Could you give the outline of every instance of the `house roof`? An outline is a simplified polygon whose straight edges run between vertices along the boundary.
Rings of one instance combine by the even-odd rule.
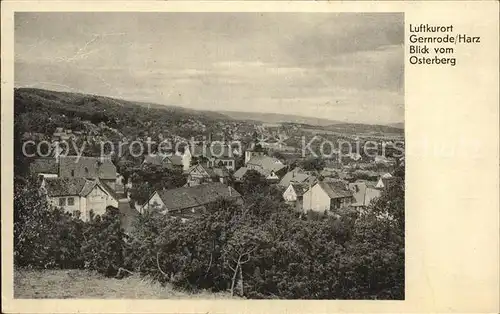
[[[242,167],[238,169],[233,175],[235,179],[240,180],[241,180],[248,170],[248,168],[246,167]]]
[[[96,178],[108,180],[116,180],[116,167],[113,163],[110,158],[98,157],[74,156],[59,156],[59,175],[62,177],[70,177],[73,170],[76,177],[89,178]]]
[[[247,163],[247,165],[253,165],[261,167],[266,174],[268,174],[272,171],[276,172],[281,170],[287,167],[276,158],[271,157],[264,155],[256,155],[258,156],[253,156]]]
[[[49,197],[64,196],[82,196],[88,192],[89,186],[93,186],[87,179],[83,178],[45,178],[45,189]]]
[[[45,173],[50,174],[58,174],[59,170],[59,166],[55,158],[50,158],[52,157],[46,158],[41,157],[43,158],[38,158],[34,160],[30,163],[30,172],[33,174]]]
[[[174,155],[173,155],[165,158],[165,161],[170,161],[170,163],[177,166],[181,166],[183,165],[182,156]]]
[[[299,183],[308,181],[311,177],[309,174],[302,172],[301,168],[298,167],[290,171],[283,176],[278,185],[282,187],[287,187],[292,183]]]
[[[291,183],[292,186],[297,196],[301,196],[309,189],[309,185],[306,183]]]
[[[103,187],[106,192],[116,200],[120,200],[120,198],[118,194],[106,183],[101,181],[99,181],[99,184]]]
[[[229,172],[226,167],[222,168],[216,167],[211,169],[216,176],[224,178],[224,177],[228,177],[230,176]]]
[[[221,183],[209,183],[188,187],[184,187],[168,190],[156,191],[164,204],[169,211],[178,211],[184,209],[206,205],[215,201],[220,197],[227,198],[236,198],[242,196],[234,189]]]
[[[151,155],[146,155],[143,162],[147,164],[150,164],[159,166],[163,165],[163,161],[166,157],[167,156],[156,154],[149,154]]]
[[[86,197],[96,186],[100,186],[104,191],[115,199],[119,201],[119,198],[115,192],[105,183],[98,180],[90,180],[85,178],[65,177],[57,177],[55,178],[48,178],[44,179],[45,183],[45,189],[49,197],[68,196],[81,196]]]
[[[368,181],[358,181],[353,183],[349,183],[349,188],[353,193],[354,199],[355,197],[355,202],[352,206],[368,206],[373,199],[380,196],[380,190],[375,188],[376,183]]]
[[[346,188],[344,183],[340,182],[331,182],[321,181],[317,183],[320,185],[320,186],[327,194],[331,199],[340,198],[344,198],[353,196],[353,193],[347,189]]]

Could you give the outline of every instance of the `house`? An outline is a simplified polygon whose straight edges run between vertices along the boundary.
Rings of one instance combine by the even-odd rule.
[[[384,165],[389,166],[393,165],[392,166],[396,164],[395,160],[387,158],[387,157],[380,155],[374,157],[374,163],[379,164],[380,164]]]
[[[57,177],[62,178],[75,178],[98,179],[109,186],[114,190],[116,189],[117,174],[116,167],[113,163],[110,158],[104,157],[69,156],[57,156],[55,157],[44,157],[35,159],[30,165],[30,173],[36,175],[46,178],[53,178]]]
[[[163,167],[176,170],[180,170],[187,171],[191,164],[191,160],[192,156],[188,148],[183,153],[169,154],[149,154],[144,157],[143,164]]]
[[[246,166],[238,169],[233,175],[235,181],[241,181],[246,173],[250,170],[254,170],[258,172],[263,176],[270,182],[274,183],[278,183],[281,177],[283,177],[286,172],[287,167],[280,160],[276,158],[263,155],[253,156],[247,163]]]
[[[358,181],[348,184],[348,188],[352,191],[356,201],[351,205],[359,210],[363,210],[370,205],[373,199],[380,197],[381,193],[380,189],[376,187],[377,183],[378,182],[374,182],[362,180],[358,180]]]
[[[267,177],[269,176],[276,177],[280,178],[285,175],[287,167],[280,160],[276,158],[263,155],[258,156],[254,156],[246,163],[246,168],[258,171],[262,174]]]
[[[184,187],[167,190],[155,191],[148,200],[142,207],[140,213],[146,213],[153,210],[165,214],[183,217],[187,217],[195,215],[205,210],[207,206],[221,198],[231,200],[235,200],[242,203],[241,195],[233,188],[221,183],[209,183],[188,187]]]
[[[240,149],[232,146],[228,144],[214,142],[208,145],[197,145],[193,147],[193,157],[197,158],[201,164],[207,167],[213,167],[222,166],[230,170],[234,171],[236,168],[236,160],[240,157],[241,153]]]
[[[230,176],[229,172],[225,167],[221,168],[209,168],[199,164],[191,167],[187,172],[187,181],[186,186],[192,186],[209,182],[218,182],[226,184]]]
[[[390,183],[390,181],[394,179],[390,173],[387,173],[381,176],[380,177],[375,187],[379,189],[383,189],[387,187]]]
[[[260,145],[255,145],[255,143],[252,143],[249,148],[245,151],[245,157],[244,164],[246,165],[253,157],[258,156],[262,156],[266,154],[266,150],[261,147]]]
[[[111,160],[111,158],[101,157],[70,156],[69,156],[59,156],[59,177],[72,177],[92,179],[98,179],[109,186],[115,191],[116,186],[116,180],[117,176],[116,167]]]
[[[298,167],[297,167],[287,173],[283,176],[278,184],[279,187],[284,188],[288,188],[291,182],[292,183],[313,183],[316,178],[313,176],[307,173],[302,169]]]
[[[306,213],[309,210],[321,213],[336,210],[351,205],[354,201],[353,192],[347,189],[346,185],[342,182],[328,181],[330,182],[319,181],[303,194],[303,209]]]
[[[298,211],[302,211],[303,205],[303,196],[305,192],[309,189],[310,185],[307,183],[290,183],[286,190],[283,193],[283,199],[284,199],[286,203],[293,205]]]
[[[99,179],[91,180],[79,177],[49,177],[42,180],[40,190],[45,194],[50,205],[61,208],[68,212],[73,213],[79,212],[82,220],[88,221],[92,214],[97,215],[101,215],[105,213],[107,207],[110,206],[118,208],[118,197],[111,188],[107,184],[100,181]]]

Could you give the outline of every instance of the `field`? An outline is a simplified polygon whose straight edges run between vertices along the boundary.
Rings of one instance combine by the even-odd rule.
[[[231,298],[230,293],[213,293],[205,291],[198,293],[192,293],[176,290],[169,286],[164,287],[157,283],[150,280],[133,276],[123,279],[106,278],[98,274],[82,270],[23,270],[16,269],[14,272],[14,297],[22,299],[36,299],[43,298],[66,299],[76,298],[83,299],[227,299]]]

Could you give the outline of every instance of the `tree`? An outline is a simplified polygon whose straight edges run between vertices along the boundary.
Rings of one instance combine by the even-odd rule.
[[[314,171],[314,170],[318,171],[322,170],[325,166],[325,162],[323,159],[319,158],[311,158],[304,160],[302,163],[302,168],[307,171]]]
[[[258,171],[251,169],[246,172],[242,179],[242,183],[240,187],[240,193],[245,194],[253,194],[264,189],[269,186],[269,184],[264,176],[259,173]]]

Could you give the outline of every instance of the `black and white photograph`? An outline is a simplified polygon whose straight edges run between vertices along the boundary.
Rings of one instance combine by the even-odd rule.
[[[398,12],[15,12],[14,17],[13,159],[14,164],[13,237],[13,290],[15,299],[160,299],[405,300],[405,14]]]

